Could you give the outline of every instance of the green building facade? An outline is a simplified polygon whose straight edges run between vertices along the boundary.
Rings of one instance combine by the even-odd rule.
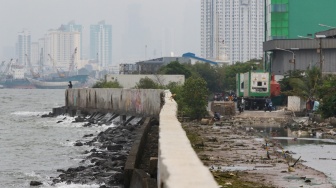
[[[336,0],[265,0],[265,8],[266,14],[265,20],[266,24],[265,37],[266,41],[276,39],[293,39],[298,38],[298,36],[310,37],[314,38],[314,33],[325,30],[330,29],[327,26],[331,26],[336,28]],[[326,26],[323,26],[318,24],[322,24]]]

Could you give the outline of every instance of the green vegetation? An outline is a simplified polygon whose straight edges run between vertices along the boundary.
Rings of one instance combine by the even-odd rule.
[[[147,77],[145,78],[141,78],[139,82],[136,84],[135,88],[138,89],[161,89],[164,87],[155,82],[151,79]]]
[[[116,81],[112,82],[107,82],[104,80],[100,80],[102,81],[99,81],[91,87],[94,88],[121,88],[123,87],[119,84],[120,83]]]
[[[207,101],[208,91],[206,85],[207,84],[205,80],[204,79],[200,77],[192,76],[186,80],[181,93],[182,95],[182,99],[185,105],[184,105],[182,109],[179,107],[180,110],[186,114],[192,119],[200,119],[206,115],[207,113],[206,107],[208,102]]]

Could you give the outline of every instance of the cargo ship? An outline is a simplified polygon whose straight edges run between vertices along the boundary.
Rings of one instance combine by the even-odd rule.
[[[39,79],[27,78],[28,81],[35,87],[41,89],[65,89],[68,87],[69,81],[71,81],[73,86],[73,88],[85,87],[88,77],[88,75],[73,75],[75,76],[63,77],[64,78],[59,77],[55,77],[47,79]]]

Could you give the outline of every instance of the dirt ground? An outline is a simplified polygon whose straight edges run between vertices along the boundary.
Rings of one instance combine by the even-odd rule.
[[[210,125],[202,125],[198,122],[182,122],[183,126],[196,152],[205,165],[209,167],[218,183],[222,187],[265,187],[288,188],[307,187],[330,188],[335,187],[329,182],[327,177],[322,173],[304,165],[301,159],[295,164],[296,159],[291,158],[290,153],[282,152],[281,146],[274,142],[268,138],[261,138],[257,136],[255,131],[248,126],[251,120],[241,122],[241,116],[236,116],[228,121]],[[289,166],[294,165],[294,168]],[[238,123],[237,119],[240,119]]]

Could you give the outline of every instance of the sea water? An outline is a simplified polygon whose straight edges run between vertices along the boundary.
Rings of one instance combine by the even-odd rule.
[[[107,126],[83,127],[83,123],[72,123],[74,118],[64,116],[60,116],[53,118],[41,118],[41,115],[51,112],[53,107],[65,106],[65,89],[55,90],[31,89],[0,89],[0,187],[9,188],[18,188],[29,187],[30,181],[39,181],[43,183],[43,187],[51,187],[52,177],[56,177],[60,174],[56,169],[66,169],[70,167],[78,166],[79,162],[85,158],[84,151],[92,148],[86,146],[80,147],[73,146],[77,140],[83,140],[84,134],[92,134],[96,135],[100,132],[108,128]],[[99,187],[99,185],[67,185],[63,183],[52,187],[67,187],[90,188]],[[57,123],[59,121],[63,122]]]

